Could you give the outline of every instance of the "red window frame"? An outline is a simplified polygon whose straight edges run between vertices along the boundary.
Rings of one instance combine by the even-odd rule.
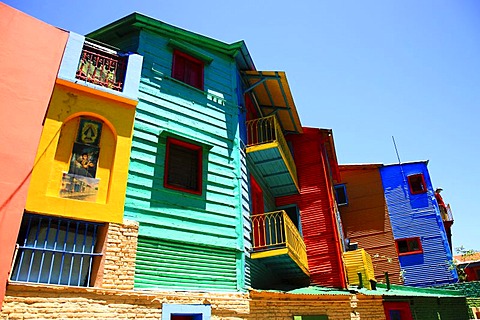
[[[410,238],[406,238],[400,239],[395,240],[396,249],[399,256],[415,254],[423,253],[423,249],[421,241],[422,240],[418,237],[414,237]],[[407,251],[400,251],[400,242],[405,242]],[[413,243],[415,243],[415,241],[417,245],[413,248],[417,248],[415,249],[410,249],[413,247]]]
[[[421,174],[415,174],[407,176],[409,187],[410,193],[413,194],[418,194],[425,193],[427,192],[427,188],[425,180],[423,173],[419,173]],[[418,189],[415,185],[417,184],[421,187],[421,190],[416,190]]]
[[[173,54],[172,69],[172,78],[176,79],[196,88],[204,91],[204,62],[178,50],[174,50]]]
[[[202,146],[197,145],[193,144],[173,138],[168,137],[166,145],[165,165],[164,178],[164,187],[167,188],[190,193],[197,194],[202,194],[202,186],[203,150]],[[174,170],[170,163],[171,149],[172,145],[196,152],[196,184],[195,188],[189,188],[186,186],[182,186],[178,184],[174,184],[170,183],[170,174],[173,174],[172,170]]]

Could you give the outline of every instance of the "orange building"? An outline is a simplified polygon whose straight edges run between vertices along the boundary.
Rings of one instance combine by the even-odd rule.
[[[343,184],[336,185],[337,199],[342,219],[345,236],[350,242],[350,246],[355,245],[366,250],[371,255],[376,279],[385,282],[384,272],[388,272],[391,284],[403,284],[401,273],[389,216],[385,200],[379,168],[382,164],[360,164],[356,165],[339,165]]]
[[[67,40],[68,33],[38,20],[12,8],[0,2],[0,41],[2,48],[0,56],[0,98],[2,105],[0,112],[0,158],[2,163],[0,170],[0,307],[3,300],[8,276],[11,266],[18,232],[24,210],[31,173],[42,129],[43,122],[54,86],[56,77]]]

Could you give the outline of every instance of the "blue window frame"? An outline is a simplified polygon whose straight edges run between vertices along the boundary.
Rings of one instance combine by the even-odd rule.
[[[339,206],[348,204],[348,199],[346,189],[346,185],[344,184],[334,185],[335,198],[336,196],[337,203]]]
[[[193,320],[211,320],[211,305],[190,304],[186,305],[180,304],[171,304],[163,303],[162,306],[162,316],[161,320],[182,320],[186,319]]]
[[[101,259],[100,245],[97,240],[99,231],[103,224],[25,213],[17,240],[18,250],[12,274],[11,280],[16,281],[88,287],[93,286],[92,270],[96,259]]]

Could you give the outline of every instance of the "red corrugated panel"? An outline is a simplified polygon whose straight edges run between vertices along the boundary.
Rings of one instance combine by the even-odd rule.
[[[324,138],[320,129],[304,128],[304,134],[289,136],[288,140],[292,142],[300,189],[300,194],[296,195],[276,198],[277,206],[281,206],[296,203],[300,211],[303,235],[307,250],[309,268],[312,284],[331,287],[345,287],[346,283],[339,242],[339,235],[335,221],[331,177],[327,178],[327,172],[323,142]]]

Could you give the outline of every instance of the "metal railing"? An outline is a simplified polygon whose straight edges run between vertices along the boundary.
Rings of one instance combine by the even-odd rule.
[[[76,74],[76,78],[82,80],[118,91],[122,91],[125,77],[126,67],[125,58],[113,53],[108,50],[103,51],[100,47],[86,42],[84,45],[81,55],[78,68]]]
[[[31,214],[25,214],[22,221],[17,252],[10,280],[16,281],[90,287],[92,283],[93,268],[94,258],[103,256],[97,247],[97,236],[101,223],[89,222]]]
[[[453,221],[453,215],[450,206],[450,204],[447,204],[446,207],[444,207],[440,206],[440,211],[442,218],[443,221]]]
[[[303,266],[308,268],[308,263],[305,244],[302,237],[294,224],[284,210],[252,215],[253,251],[260,251],[271,250],[281,248],[288,248],[296,257]]]
[[[286,163],[295,181],[297,181],[297,173],[295,163],[282,131],[275,116],[272,116],[251,120],[246,122],[247,130],[247,148],[273,142],[277,142],[282,152],[285,156]]]

